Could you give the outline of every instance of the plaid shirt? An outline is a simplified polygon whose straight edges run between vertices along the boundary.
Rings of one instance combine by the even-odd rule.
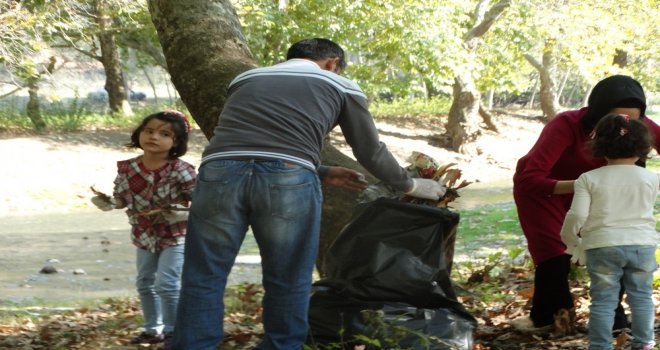
[[[161,213],[149,215],[142,214],[151,210],[167,208],[176,204],[188,205],[190,201],[195,182],[196,174],[194,167],[187,162],[177,159],[171,161],[159,169],[149,170],[143,165],[141,156],[117,162],[118,174],[114,182],[114,197],[119,199],[126,205],[129,222],[132,226],[132,243],[139,248],[154,252],[183,243],[186,230],[187,220],[169,225]]]

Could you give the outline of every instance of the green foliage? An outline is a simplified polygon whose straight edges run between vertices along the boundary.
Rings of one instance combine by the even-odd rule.
[[[387,118],[408,117],[422,117],[432,115],[446,115],[451,105],[451,99],[448,97],[438,97],[440,96],[429,99],[415,98],[401,98],[390,101],[378,99],[373,101],[368,108],[374,117],[383,119]]]
[[[390,1],[378,0],[319,2],[296,0],[288,1],[285,7],[280,7],[278,2],[262,0],[234,0],[250,47],[257,61],[264,66],[283,61],[286,49],[294,42],[307,37],[325,37],[335,40],[346,49],[350,64],[345,74],[359,83],[368,94],[389,93],[400,96],[411,94],[424,96],[430,88],[438,89],[446,86],[452,75],[452,64],[461,58],[457,44],[465,30],[463,20],[465,13],[460,6],[464,2],[442,5],[434,1]]]
[[[652,91],[658,90],[658,65],[653,63],[660,54],[658,46],[652,38],[658,37],[658,1],[640,1],[623,5],[615,1],[550,2],[538,0],[514,1],[483,38],[474,55],[466,55],[464,39],[466,33],[475,23],[474,16],[476,1],[391,1],[375,0],[320,2],[292,0],[285,3],[263,0],[234,0],[250,47],[260,65],[269,65],[283,60],[286,50],[291,43],[306,37],[328,37],[340,43],[348,52],[351,64],[344,74],[358,82],[369,95],[391,94],[398,97],[418,96],[429,97],[439,93],[448,94],[455,75],[466,69],[473,73],[479,90],[514,93],[532,90],[537,72],[522,56],[527,53],[540,58],[546,40],[556,40],[559,74],[569,76],[569,84],[577,85],[579,94],[586,92],[590,84],[608,74],[625,73],[636,76]],[[623,68],[612,63],[617,49],[628,53],[628,66]]]

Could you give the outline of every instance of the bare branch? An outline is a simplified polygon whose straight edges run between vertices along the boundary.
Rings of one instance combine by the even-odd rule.
[[[474,39],[483,36],[487,32],[504,10],[510,6],[510,0],[502,0],[491,7],[483,16],[483,20],[477,23],[470,29],[466,35],[465,41],[469,43]],[[484,11],[480,8],[484,5],[483,1],[477,5],[477,9],[475,10],[477,13],[476,17],[480,17],[479,12]]]
[[[541,62],[540,62],[534,57],[530,54],[524,54],[524,58],[535,68],[540,71],[541,70],[543,69],[543,66]]]
[[[25,87],[17,87],[17,88],[9,92],[2,95],[0,95],[0,99],[10,96],[19,91],[23,89]]]

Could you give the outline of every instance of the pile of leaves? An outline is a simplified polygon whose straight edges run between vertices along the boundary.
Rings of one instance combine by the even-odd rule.
[[[472,183],[464,180],[458,182],[462,176],[462,170],[455,168],[451,168],[457,165],[456,163],[441,164],[431,157],[421,152],[413,151],[407,160],[410,164],[406,169],[412,177],[419,178],[431,179],[440,183],[447,189],[445,195],[436,202],[429,200],[416,198],[409,196],[403,196],[402,201],[418,204],[430,205],[445,208],[449,207],[449,203],[460,197],[458,190],[467,186]]]

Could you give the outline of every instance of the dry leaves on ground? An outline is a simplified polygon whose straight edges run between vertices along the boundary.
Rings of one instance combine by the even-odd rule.
[[[511,267],[507,272],[495,277],[477,270],[472,274],[481,274],[481,278],[474,278],[475,283],[455,286],[460,300],[479,322],[474,334],[476,350],[550,349],[567,350],[587,350],[586,335],[588,292],[582,282],[572,281],[572,289],[576,302],[576,321],[567,329],[559,330],[544,336],[523,334],[513,330],[509,323],[513,319],[528,314],[528,302],[532,292],[531,270],[521,267]],[[61,314],[44,316],[35,319],[23,318],[0,326],[0,349],[38,349],[135,349],[129,346],[129,340],[139,332],[139,302],[135,299],[110,299],[95,309],[85,308]],[[225,316],[226,341],[219,349],[252,349],[259,341],[263,333],[260,315],[261,309],[260,305],[261,285],[246,285],[239,295],[241,312],[234,312]],[[629,338],[625,334],[616,339],[616,349],[629,349]]]

